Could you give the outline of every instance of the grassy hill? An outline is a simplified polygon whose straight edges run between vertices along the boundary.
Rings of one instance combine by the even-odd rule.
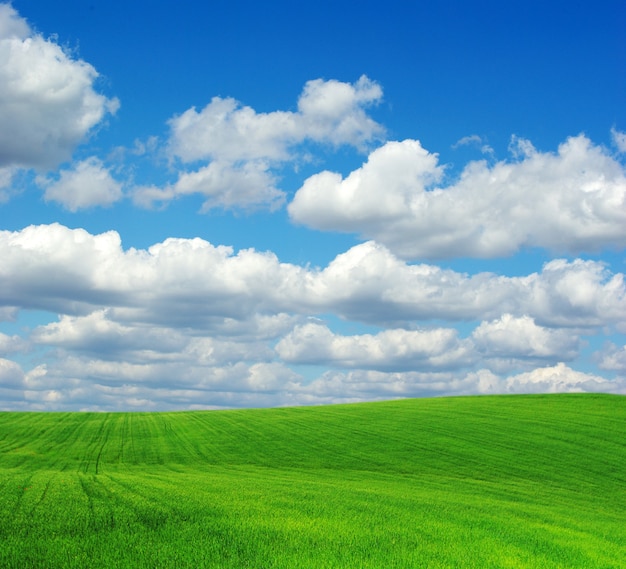
[[[317,407],[213,412],[137,413],[0,413],[0,567],[10,569],[71,567],[196,568],[444,568],[626,568],[626,397],[587,394],[577,395],[463,397]]]

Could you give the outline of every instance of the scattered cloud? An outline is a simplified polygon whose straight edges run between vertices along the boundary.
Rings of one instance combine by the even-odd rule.
[[[276,187],[276,179],[270,170],[269,164],[261,161],[251,161],[236,165],[215,161],[193,172],[182,172],[175,183],[163,187],[149,186],[134,188],[133,199],[137,205],[148,208],[164,204],[187,195],[198,194],[203,195],[205,199],[201,211],[206,212],[214,208],[251,210],[260,208],[274,210],[281,206],[285,200],[285,193]]]
[[[382,97],[382,90],[378,84],[364,76],[353,84],[332,80],[313,80],[306,83],[298,101],[298,111],[278,111],[259,113],[231,98],[214,97],[200,112],[194,107],[169,120],[170,136],[167,145],[170,158],[183,164],[205,163],[196,169],[180,169],[176,182],[162,186],[138,186],[134,192],[135,203],[144,207],[162,204],[185,195],[198,194],[205,197],[203,212],[215,208],[233,209],[278,208],[285,202],[285,193],[277,187],[277,173],[287,160],[298,162],[301,144],[308,142],[334,146],[347,145],[362,149],[369,143],[383,136],[384,129],[366,114],[366,108],[379,102]]]
[[[503,372],[521,368],[542,367],[545,363],[558,360],[573,361],[579,354],[581,342],[578,332],[565,328],[549,328],[537,325],[533,319],[527,316],[515,317],[509,314],[503,314],[500,318],[487,322],[482,322],[472,333],[471,338],[474,348],[484,357],[484,364],[488,366],[490,370]]]
[[[123,198],[122,185],[114,179],[110,172],[98,158],[91,157],[73,165],[72,170],[61,170],[57,180],[41,176],[37,178],[37,184],[45,189],[44,196],[45,200],[59,203],[70,211],[75,212],[81,209],[92,208],[98,206],[109,206]]]
[[[0,358],[0,385],[3,391],[16,390],[24,390],[24,374],[20,366],[16,363],[10,360]]]
[[[369,334],[350,336],[337,335],[324,325],[313,323],[309,323],[297,327],[280,341],[276,347],[277,353],[284,362],[323,365],[334,367],[381,370],[432,369],[440,369],[466,367],[473,362],[472,344],[458,339],[456,330],[452,329],[410,330],[396,329],[385,330],[375,335]]]
[[[29,346],[29,342],[28,342],[18,335],[12,335],[10,336],[0,332],[0,355],[7,355],[27,350]]]
[[[282,161],[290,157],[296,145],[306,140],[337,145],[361,146],[384,134],[383,128],[366,114],[365,108],[380,101],[382,97],[382,89],[378,84],[364,76],[353,84],[332,80],[317,79],[307,82],[299,98],[297,111],[276,111],[268,113],[259,113],[231,98],[214,97],[210,103],[199,112],[193,107],[169,121],[171,132],[169,146],[171,154],[185,162],[193,162],[199,160],[215,160],[233,163],[260,159]]]
[[[612,139],[614,144],[617,148],[618,152],[622,153],[626,153],[626,133],[619,131],[612,127],[611,131]]]
[[[570,392],[602,392],[626,394],[626,382],[621,380],[611,380],[595,375],[573,370],[561,362],[553,366],[539,368],[507,378],[504,382],[492,384],[490,391],[496,393],[547,393]]]
[[[603,252],[626,248],[626,134],[613,127],[603,147],[581,134],[564,140],[555,151],[538,150],[528,139],[512,136],[505,159],[498,160],[486,137],[471,133],[452,144],[457,159],[473,154],[481,160],[447,165],[415,139],[389,141],[373,110],[384,99],[381,85],[364,75],[354,82],[320,78],[306,82],[292,104],[266,113],[231,97],[210,97],[199,107],[152,108],[169,98],[147,97],[123,73],[114,82],[147,104],[133,111],[133,129],[150,116],[170,117],[158,135],[115,128],[118,138],[106,149],[92,137],[120,107],[118,99],[101,94],[99,72],[53,36],[43,37],[9,4],[0,1],[0,202],[14,231],[0,229],[0,409],[145,409],[180,409],[332,403],[431,395],[597,391],[626,394],[626,349],[620,335],[626,331],[626,283],[618,261]],[[344,240],[310,240],[301,248],[324,246],[322,267],[281,261],[282,252],[294,253],[291,242],[273,252],[217,245],[200,238],[174,238],[187,207],[183,205],[161,226],[150,226],[155,243],[145,248],[146,236],[131,232],[142,248],[124,247],[118,231],[93,232],[113,220],[123,234],[133,206],[162,208],[191,196],[203,202],[201,210],[277,211],[285,206],[292,224],[361,236],[362,242],[343,251]],[[472,259],[511,256],[521,259],[517,274],[472,271]],[[286,224],[281,211],[271,239],[311,239],[312,234]],[[60,204],[84,230],[57,224],[24,226],[34,220],[55,220],[59,213]],[[564,255],[520,273],[537,248]],[[246,233],[246,221],[226,213],[209,233],[234,219]],[[463,259],[449,266],[469,268],[467,273],[429,263],[443,259]],[[591,118],[575,120],[584,128],[596,129]],[[113,65],[108,52],[99,65]],[[361,167],[348,163],[361,153]],[[388,105],[380,115],[401,109]],[[413,129],[410,117],[401,129]],[[478,127],[492,133],[495,124]]]
[[[96,92],[94,87],[98,74],[94,67],[82,60],[75,58],[52,39],[46,39],[32,30],[24,19],[20,17],[10,4],[0,4],[0,112],[0,167],[12,166],[42,168],[52,167],[70,158],[74,149],[106,115],[115,113],[119,105],[118,99],[110,99]]]
[[[577,335],[566,329],[552,329],[539,326],[528,316],[515,317],[509,314],[505,314],[496,320],[481,323],[472,334],[473,341],[480,350],[496,356],[523,358],[545,358],[564,357],[570,360],[576,356],[579,348],[579,341]]]
[[[492,157],[495,155],[493,148],[488,144],[478,135],[474,134],[463,137],[454,144],[452,146],[453,149],[457,149],[463,146],[473,146],[479,148],[482,154],[488,155]]]
[[[483,161],[469,163],[452,186],[440,187],[443,169],[436,155],[425,150],[418,141],[389,142],[371,153],[367,162],[344,178],[339,174],[326,171],[307,178],[287,208],[293,221],[319,230],[353,232],[384,244],[402,258],[498,257],[512,254],[526,247],[537,247],[566,252],[594,251],[606,247],[626,247],[626,175],[622,165],[582,134],[561,144],[557,153],[539,153],[527,140],[514,139],[515,159],[490,165]]]
[[[621,372],[622,374],[626,372],[626,345],[620,347],[611,342],[608,342],[601,351],[596,354],[596,355],[600,369]]]

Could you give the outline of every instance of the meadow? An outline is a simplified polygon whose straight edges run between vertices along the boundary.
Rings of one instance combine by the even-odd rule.
[[[562,395],[457,397],[315,407],[224,411],[144,413],[0,413],[0,565],[3,569],[54,568],[303,568],[391,569],[396,568],[626,568],[626,397],[590,394]]]

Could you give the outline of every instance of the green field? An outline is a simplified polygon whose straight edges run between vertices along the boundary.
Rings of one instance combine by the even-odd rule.
[[[596,568],[626,568],[626,397],[587,394],[571,395],[468,397],[393,401],[381,403],[260,410],[154,413],[0,413],[0,567],[6,569],[73,567],[106,568],[377,568]]]

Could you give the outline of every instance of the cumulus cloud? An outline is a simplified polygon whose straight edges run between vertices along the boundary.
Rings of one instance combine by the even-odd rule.
[[[185,164],[205,162],[201,167],[193,170],[182,169],[175,182],[162,187],[147,186],[135,188],[134,197],[136,204],[148,207],[190,194],[199,194],[206,197],[203,209],[220,208],[265,208],[274,209],[282,205],[286,196],[277,186],[277,171],[289,160],[299,160],[299,145],[308,142],[337,146],[348,145],[363,149],[367,143],[382,136],[383,128],[366,114],[366,108],[382,99],[382,90],[378,84],[364,76],[354,83],[318,79],[307,82],[299,98],[297,111],[278,111],[259,113],[232,98],[215,97],[200,112],[194,107],[169,120],[170,136],[167,144],[170,157]]]
[[[566,329],[552,329],[538,326],[533,319],[528,316],[515,317],[509,314],[503,314],[500,318],[487,322],[483,322],[472,332],[472,339],[477,349],[491,357],[520,358],[538,359],[559,357],[568,360],[575,358],[578,353],[579,345],[579,339],[577,335]]]
[[[113,307],[117,320],[205,328],[215,320],[246,319],[252,314],[281,313],[278,309],[294,292],[286,293],[302,268],[280,263],[274,254],[243,250],[235,255],[230,247],[215,246],[201,239],[168,239],[145,250],[122,250],[120,235],[112,231],[94,236],[83,230],[74,230],[55,224],[48,226],[31,226],[19,232],[0,232],[0,247],[6,255],[0,270],[0,280],[6,288],[2,299],[6,305],[45,310],[70,315],[85,315],[98,308]]]
[[[626,289],[623,273],[612,274],[602,263],[582,260],[567,261],[558,259],[546,264],[541,272],[519,277],[510,277],[487,273],[469,275],[427,264],[409,265],[391,253],[388,249],[374,242],[365,242],[338,256],[324,270],[307,274],[307,287],[301,302],[311,310],[321,313],[329,311],[351,320],[387,325],[415,320],[446,320],[450,321],[494,319],[505,313],[521,316],[527,315],[543,326],[594,327],[605,325],[618,325],[626,316]]]
[[[186,363],[199,366],[211,366],[231,364],[244,361],[258,362],[271,360],[274,354],[263,337],[254,339],[246,335],[242,337],[222,336],[225,330],[217,328],[211,331],[211,336],[202,336],[184,329],[179,329],[156,326],[122,324],[111,319],[109,310],[105,309],[96,311],[86,316],[75,317],[62,315],[59,321],[36,328],[31,335],[32,342],[36,345],[53,346],[62,350],[65,354],[72,353],[91,358],[97,358],[103,361],[120,360],[131,363]]]
[[[232,407],[258,405],[279,405],[287,403],[301,378],[295,373],[278,362],[238,363],[228,366],[189,365],[176,362],[134,362],[103,360],[80,357],[67,357],[45,366],[40,366],[24,376],[22,388],[24,392],[24,407],[31,409],[129,410],[134,408],[149,409],[180,409]]]
[[[280,341],[276,347],[277,352],[282,359],[289,363],[321,364],[336,367],[382,370],[425,369],[442,369],[466,366],[472,362],[473,357],[471,344],[458,339],[455,329],[410,330],[396,329],[386,330],[374,335],[370,334],[350,336],[343,336],[335,334],[323,324],[309,323],[298,327]]]
[[[171,154],[186,162],[205,159],[222,160],[231,163],[258,159],[275,160],[284,160],[288,158],[294,145],[309,140],[340,145],[344,144],[359,146],[382,134],[383,128],[365,114],[364,108],[379,101],[382,97],[382,90],[378,84],[363,76],[354,84],[320,79],[307,82],[298,101],[298,111],[276,111],[268,113],[258,113],[250,107],[242,105],[234,99],[216,97],[200,112],[193,108],[170,120],[171,135],[169,144]]]
[[[48,201],[56,201],[72,212],[83,209],[99,206],[109,206],[123,198],[122,185],[114,179],[109,171],[97,157],[91,157],[73,165],[72,170],[62,170],[58,179],[38,177],[38,184],[45,189],[44,198]]]
[[[537,368],[529,372],[509,376],[496,374],[486,369],[468,373],[458,373],[447,371],[424,371],[387,372],[371,370],[328,371],[307,385],[296,386],[295,391],[300,402],[304,404],[316,404],[347,403],[368,400],[432,396],[525,393],[601,392],[626,394],[626,382],[622,380],[611,380],[574,370],[562,363],[553,366]]]
[[[626,246],[626,177],[623,166],[600,147],[583,135],[567,139],[555,153],[540,153],[527,141],[518,138],[513,141],[514,159],[490,165],[484,160],[467,164],[456,183],[440,187],[443,169],[435,155],[425,150],[417,140],[389,142],[371,153],[367,162],[344,178],[339,174],[326,171],[307,178],[287,208],[292,221],[317,229],[350,232],[375,239],[403,258],[490,257],[509,255],[525,247],[541,247],[559,251],[577,252]]]
[[[110,99],[96,92],[94,87],[98,74],[94,67],[82,60],[75,58],[53,41],[33,32],[10,4],[0,4],[0,167],[10,166],[48,168],[70,158],[74,149],[107,114],[115,113],[119,105],[118,99]]]
[[[202,209],[203,213],[214,208],[251,210],[258,208],[277,209],[285,202],[285,193],[276,187],[276,178],[271,172],[268,163],[261,161],[251,161],[235,165],[217,161],[209,164],[195,171],[181,173],[175,183],[163,187],[151,186],[138,187],[134,189],[133,200],[138,205],[148,208],[188,195],[199,194],[205,197]]]
[[[571,392],[602,392],[626,394],[626,382],[618,380],[611,380],[598,376],[574,370],[561,362],[554,366],[539,368],[507,378],[503,381],[492,385],[490,391],[496,393],[548,393]]]
[[[621,153],[626,153],[626,133],[619,131],[612,127],[611,132],[613,142],[617,149]]]
[[[134,363],[69,357],[47,366],[40,366],[25,374],[18,365],[7,360],[0,360],[0,392],[11,409],[19,408],[35,410],[76,409],[85,410],[180,409],[321,404],[341,403],[412,397],[469,394],[544,393],[569,392],[601,392],[626,394],[626,381],[612,380],[574,370],[562,363],[511,376],[497,374],[485,369],[469,373],[454,371],[402,371],[394,372],[370,370],[327,371],[309,383],[279,362],[250,364],[240,363],[227,367],[182,366],[172,363]],[[174,385],[171,380],[172,376],[178,378]]]
[[[24,374],[20,366],[16,363],[10,360],[0,358],[0,388],[7,389],[24,389]]]
[[[382,325],[432,320],[494,320],[505,314],[532,318],[538,326],[589,328],[614,325],[626,320],[626,288],[623,273],[612,274],[601,262],[556,260],[546,264],[541,272],[517,278],[485,273],[469,275],[427,264],[409,265],[394,255],[386,248],[373,242],[361,244],[336,257],[327,267],[319,269],[283,263],[272,253],[246,249],[235,253],[231,247],[215,246],[201,239],[168,239],[145,250],[123,250],[119,234],[112,231],[98,235],[57,225],[27,227],[19,232],[0,231],[0,283],[3,306],[45,310],[68,315],[82,316],[110,306],[109,318],[124,322],[204,329],[227,321],[247,321],[251,315],[312,314],[334,313],[346,319]]]
[[[609,341],[607,344],[596,356],[600,369],[616,371],[624,373],[626,370],[626,345],[620,347]]]
[[[13,353],[25,351],[28,347],[29,343],[19,336],[15,335],[10,336],[0,332],[0,355],[7,355]]]
[[[47,365],[19,374],[15,365],[8,365],[6,388],[25,382],[21,405],[29,409],[48,408],[173,408],[298,404],[442,394],[582,389],[619,392],[621,384],[571,372],[564,366],[538,375],[507,375],[536,366],[548,370],[579,352],[581,337],[614,327],[626,320],[626,288],[622,274],[613,274],[601,263],[579,260],[550,262],[539,272],[512,278],[488,273],[469,275],[426,264],[409,265],[373,241],[352,247],[321,269],[282,263],[273,253],[216,246],[201,239],[169,239],[145,249],[123,249],[119,235],[113,231],[97,235],[55,224],[0,232],[0,312],[13,319],[16,308],[59,313],[58,321],[36,327],[24,341],[9,335],[0,336],[1,357],[24,350],[46,354]],[[328,314],[388,328],[376,333],[344,335],[311,318]],[[463,339],[455,329],[440,327],[441,320],[479,322]],[[604,369],[617,369],[622,357],[618,349],[605,351]],[[311,381],[310,372],[322,364],[332,370]],[[306,380],[295,370],[308,369]]]

